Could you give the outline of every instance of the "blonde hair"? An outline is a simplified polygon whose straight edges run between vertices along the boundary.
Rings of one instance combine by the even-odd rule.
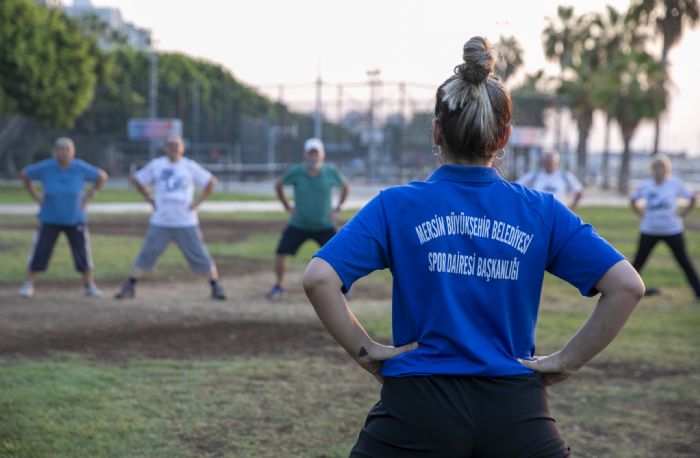
[[[654,165],[658,163],[663,165],[665,170],[665,177],[670,176],[672,171],[672,163],[669,157],[663,154],[659,154],[653,158],[649,166],[649,173],[653,176],[653,171]]]
[[[497,53],[487,39],[477,36],[470,39],[463,47],[463,63],[454,68],[454,75],[447,79],[437,90],[435,110],[436,125],[440,128],[445,145],[454,158],[462,158],[472,162],[491,161],[509,129],[512,110],[512,105],[509,93],[494,73],[494,68],[497,62]]]

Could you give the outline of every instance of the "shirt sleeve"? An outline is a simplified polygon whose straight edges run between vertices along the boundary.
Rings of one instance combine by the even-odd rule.
[[[77,164],[81,171],[85,180],[89,182],[96,182],[100,175],[100,169],[82,160],[78,160]]]
[[[640,199],[644,197],[644,182],[642,182],[635,188],[629,196],[630,200],[636,200]]]
[[[145,165],[145,166],[138,170],[134,173],[134,177],[141,185],[146,186],[151,186],[155,183],[156,179],[155,172],[156,174],[156,169],[154,161],[151,161]]]
[[[598,234],[592,226],[583,222],[580,218],[555,199],[553,199],[553,219],[546,270],[551,273],[575,286],[585,296],[594,296],[599,292],[594,288],[600,279],[611,267],[625,257]]]
[[[298,172],[298,168],[297,166],[293,166],[286,170],[281,179],[282,183],[286,185],[290,185],[294,184],[297,178]]]
[[[202,188],[208,184],[211,180],[213,176],[212,173],[202,167],[201,165],[194,161],[189,161],[189,168],[193,178],[194,183],[197,188]]]
[[[374,271],[390,267],[390,257],[388,239],[388,229],[381,194],[372,200],[362,209],[320,250],[314,255],[329,263],[339,276],[343,284],[343,292],[347,292],[355,281]]]
[[[695,195],[695,191],[683,182],[681,179],[677,178],[676,181],[678,189],[678,195],[683,198],[690,199]]]
[[[346,180],[345,176],[340,171],[337,167],[333,167],[333,170],[334,174],[333,174],[335,182],[335,186],[340,187],[342,187]]]
[[[42,180],[44,172],[46,168],[46,161],[42,161],[35,164],[30,165],[24,169],[25,174],[30,180],[34,180],[38,181]]]

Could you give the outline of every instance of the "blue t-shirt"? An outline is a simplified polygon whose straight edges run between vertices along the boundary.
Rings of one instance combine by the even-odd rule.
[[[429,374],[503,376],[531,373],[516,358],[530,359],[535,349],[535,330],[544,272],[549,272],[571,283],[585,295],[595,295],[595,283],[623,256],[578,217],[553,197],[503,180],[494,168],[444,165],[427,180],[387,189],[372,200],[332,239],[316,255],[329,263],[339,275],[346,291],[358,279],[375,270],[389,268],[393,275],[392,325],[394,345],[398,346],[417,341],[420,348],[385,361],[382,368],[383,376],[404,376]]]
[[[61,225],[77,225],[85,222],[86,218],[84,211],[80,208],[83,190],[85,182],[95,182],[99,177],[99,169],[79,159],[73,159],[66,169],[61,168],[57,160],[53,158],[41,161],[26,168],[25,173],[30,180],[42,182],[43,188],[43,197],[44,201],[37,218],[43,223]]]

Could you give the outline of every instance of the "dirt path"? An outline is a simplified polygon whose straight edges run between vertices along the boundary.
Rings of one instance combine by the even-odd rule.
[[[208,296],[208,283],[189,276],[139,282],[136,299],[121,301],[111,299],[119,285],[103,284],[104,299],[83,298],[78,284],[41,283],[31,300],[18,297],[16,287],[0,286],[0,357],[38,357],[54,351],[68,351],[88,354],[98,359],[122,360],[135,355],[148,357],[177,359],[234,355],[250,356],[303,350],[338,355],[339,350],[320,325],[300,286],[301,272],[289,272],[289,297],[283,302],[269,302],[264,296],[273,281],[273,274],[267,270],[254,269],[250,266],[228,267],[223,283],[228,295],[227,301],[213,301]],[[384,284],[377,282],[365,282],[352,289],[362,300],[383,299],[385,303],[390,296]]]

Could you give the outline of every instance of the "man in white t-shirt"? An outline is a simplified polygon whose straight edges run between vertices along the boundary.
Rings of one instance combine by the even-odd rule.
[[[196,209],[214,191],[217,181],[214,176],[194,161],[184,157],[184,145],[181,137],[172,137],[167,140],[165,148],[166,155],[152,160],[133,175],[132,182],[136,188],[153,207],[153,211],[147,233],[139,255],[133,265],[130,277],[115,296],[116,299],[132,298],[135,294],[136,283],[143,274],[152,270],[160,256],[171,241],[175,241],[194,272],[206,274],[211,286],[211,295],[213,299],[224,300],[226,296],[218,280],[218,271],[204,243],[198,220]],[[195,189],[201,189],[200,194],[195,198]]]
[[[561,202],[566,205],[571,209],[575,208],[579,202],[582,196],[583,187],[579,181],[571,172],[559,169],[559,154],[552,151],[547,151],[542,154],[541,161],[541,168],[528,172],[516,181],[518,183],[535,190],[552,194]]]

